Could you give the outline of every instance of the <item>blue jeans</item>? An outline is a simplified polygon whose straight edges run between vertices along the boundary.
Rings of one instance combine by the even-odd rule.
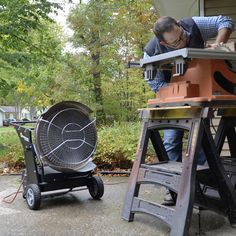
[[[167,153],[169,160],[181,162],[182,160],[182,154],[183,138],[184,132],[183,130],[171,129],[167,129],[165,130],[164,131],[164,143],[163,143]],[[203,165],[205,163],[206,159],[205,154],[202,148],[201,147],[198,153],[198,163],[199,165]]]

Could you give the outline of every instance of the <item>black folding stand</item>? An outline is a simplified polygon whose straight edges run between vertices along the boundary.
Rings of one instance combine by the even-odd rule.
[[[143,212],[157,217],[169,225],[171,229],[170,235],[175,236],[179,236],[188,235],[193,209],[194,205],[213,210],[227,216],[231,224],[236,224],[236,203],[235,180],[233,173],[236,173],[236,168],[232,169],[232,163],[236,163],[236,134],[235,130],[236,122],[236,106],[234,101],[230,102],[218,101],[217,103],[193,104],[191,106],[177,105],[173,104],[167,107],[149,108],[141,110],[142,127],[140,139],[138,144],[136,156],[129,181],[122,214],[122,218],[128,221],[133,221],[135,212]],[[186,157],[182,163],[169,161],[163,143],[160,132],[162,129],[179,129],[189,131]],[[139,198],[139,193],[140,185],[149,183],[164,186],[177,194],[176,208],[173,208]],[[149,140],[151,140],[159,162],[155,164],[145,164],[147,149]],[[216,108],[221,117],[220,122],[215,135],[212,135],[210,127],[210,121]],[[208,165],[204,166],[197,165],[197,152],[202,147],[206,156]],[[230,156],[221,158],[220,153],[227,137],[230,152]]]

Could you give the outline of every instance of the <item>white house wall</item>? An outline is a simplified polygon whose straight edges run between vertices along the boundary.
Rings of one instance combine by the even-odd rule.
[[[0,127],[3,126],[3,121],[4,117],[3,119],[3,114],[0,110]]]

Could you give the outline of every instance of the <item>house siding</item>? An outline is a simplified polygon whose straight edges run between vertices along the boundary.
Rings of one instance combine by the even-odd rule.
[[[0,110],[0,127],[3,126],[3,114]]]
[[[197,16],[199,11],[199,5],[198,1],[194,0],[155,0],[153,1],[154,5],[155,9],[156,9],[159,16],[169,15],[177,19],[177,20],[182,18],[185,17],[193,16]]]
[[[203,6],[204,4],[204,11],[203,11],[205,16],[224,15],[231,17],[234,22],[235,28],[234,27],[234,32],[231,34],[229,42],[236,42],[236,1],[234,0],[226,0],[222,1],[218,0],[205,0]],[[221,153],[221,156],[226,156],[230,155],[229,150],[229,148],[227,140],[226,140]],[[216,128],[217,128],[219,121],[220,117],[217,117],[216,115],[216,118],[212,120],[215,127]],[[212,129],[213,135],[214,133],[214,129]],[[203,9],[199,9],[202,10],[203,10]]]
[[[205,16],[221,15],[225,15],[230,17],[233,19],[235,26],[234,32],[231,34],[230,41],[236,41],[236,1],[234,0],[226,0],[222,1],[218,0],[205,0],[204,3],[204,12]]]

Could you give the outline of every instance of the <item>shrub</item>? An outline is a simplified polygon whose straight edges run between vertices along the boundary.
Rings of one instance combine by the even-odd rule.
[[[135,157],[138,142],[140,134],[141,122],[132,122],[120,123],[116,122],[110,126],[103,126],[98,129],[98,139],[97,148],[94,157],[94,162],[100,167],[113,169],[114,168],[128,168],[132,167],[132,163]],[[10,167],[16,168],[17,167],[22,167],[24,164],[24,158],[23,149],[20,142],[19,138],[13,128],[8,128],[7,133],[2,129],[1,137],[0,142],[0,163],[6,163]],[[148,157],[153,156],[152,152],[152,148],[148,147]]]
[[[7,163],[8,167],[13,168],[19,168],[24,167],[24,156],[22,147],[20,143],[18,144],[13,144],[8,146],[6,154],[2,157],[1,157],[0,161],[3,162]]]
[[[18,136],[14,128],[12,127],[3,128],[0,128],[0,163],[5,163],[7,167],[12,168],[16,168],[24,166],[24,164],[23,149]]]
[[[140,128],[140,122],[130,123],[120,123],[116,122],[111,126],[104,126],[98,129],[98,141],[97,148],[94,161],[96,162],[98,166],[102,165],[112,167],[130,167],[131,164],[135,156],[137,144],[138,143]]]

